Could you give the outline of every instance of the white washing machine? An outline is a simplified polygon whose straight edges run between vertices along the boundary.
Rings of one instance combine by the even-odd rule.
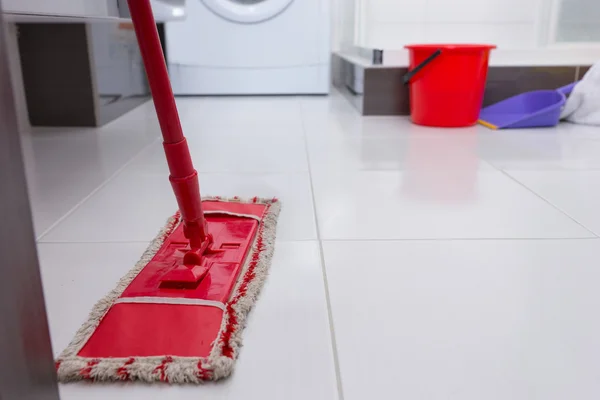
[[[324,94],[329,92],[330,56],[330,2],[325,0],[187,0],[185,7],[186,20],[166,23],[165,31],[168,66],[174,92],[179,95],[272,94]]]

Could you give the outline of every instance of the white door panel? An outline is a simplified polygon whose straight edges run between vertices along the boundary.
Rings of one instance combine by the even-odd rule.
[[[322,21],[319,0],[295,0],[287,8],[271,19],[258,23],[236,23],[226,19],[209,10],[202,0],[187,0],[187,20],[180,22],[170,22],[166,24],[166,32],[169,63],[193,66],[235,68],[257,68],[302,66],[321,62],[322,42],[328,39],[321,37],[314,21]]]
[[[294,0],[201,0],[207,7],[216,14],[230,21],[241,23],[256,23],[265,21],[274,17],[284,11]]]

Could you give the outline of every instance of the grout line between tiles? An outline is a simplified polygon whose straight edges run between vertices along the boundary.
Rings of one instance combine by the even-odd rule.
[[[471,242],[472,241],[553,241],[576,240],[599,240],[600,237],[596,236],[590,236],[588,237],[567,237],[545,238],[421,238],[399,239],[360,239],[356,238],[350,239],[321,239],[321,241],[330,243],[331,242],[440,242],[463,241]]]
[[[463,241],[467,242],[476,241],[554,241],[577,240],[600,240],[599,236],[589,236],[587,237],[564,237],[548,238],[534,237],[524,238],[520,237],[512,238],[402,238],[372,239],[351,238],[323,239],[277,239],[277,242],[285,243],[289,242],[293,243],[298,242],[313,242],[317,241],[326,242],[402,242],[440,242]],[[38,242],[38,244],[54,244],[58,245],[73,244],[131,244],[150,243],[150,240],[134,240],[130,241],[46,241]]]
[[[100,245],[105,244],[149,244],[153,241],[149,240],[147,241],[63,241],[65,242],[59,241],[48,241],[38,242],[38,245],[77,245],[96,244]]]
[[[298,170],[280,171],[282,170],[276,171],[271,170],[259,171],[242,171],[240,172],[232,170],[233,171],[225,171],[221,170],[217,171],[203,170],[197,170],[198,174],[200,175],[204,174],[209,175],[215,175],[219,174],[228,175],[226,174],[233,175],[251,176],[254,175],[273,175],[296,174],[303,174],[308,173],[308,171]]]
[[[307,163],[309,180],[313,210],[313,215],[319,249],[326,301],[328,316],[333,357],[338,395],[338,400],[344,400],[344,394],[341,376],[341,372],[336,338],[330,294],[324,256],[323,243],[320,236],[319,224],[317,216],[317,209],[309,154],[308,143],[305,121],[305,114],[303,109],[301,100],[298,101],[301,117],[305,155]]]
[[[71,215],[82,205],[93,196],[97,193],[103,188],[110,182],[114,180],[117,176],[121,174],[123,170],[137,159],[148,149],[157,142],[161,140],[161,138],[156,138],[155,140],[146,145],[139,151],[129,160],[116,171],[102,183],[86,196],[75,205],[66,213],[56,221],[36,238],[36,242],[40,242],[47,234],[55,228],[63,221]]]
[[[92,244],[138,244],[145,243],[149,244],[153,240],[149,239],[150,240],[141,240],[119,241],[46,241],[38,242],[38,244]],[[277,243],[282,243],[311,242],[315,242],[315,239],[277,239]]]
[[[535,196],[549,205],[567,217],[597,238],[600,237],[595,232],[588,228],[582,223],[570,215],[564,210],[559,207],[535,191],[531,188],[526,185],[504,170],[498,168],[494,166],[497,170],[505,176],[531,193]]]

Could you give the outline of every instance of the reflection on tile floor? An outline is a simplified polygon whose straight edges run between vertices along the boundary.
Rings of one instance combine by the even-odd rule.
[[[61,385],[64,399],[336,399],[395,398],[452,399],[456,400],[600,398],[600,385],[594,374],[600,353],[600,326],[593,317],[596,304],[600,303],[598,258],[600,223],[600,130],[568,124],[548,130],[491,131],[479,126],[463,129],[437,129],[414,126],[404,117],[362,117],[337,93],[328,97],[184,98],[176,99],[205,194],[280,197],[283,203],[273,272],[251,317],[236,374],[225,382],[197,387],[125,385]],[[24,148],[53,343],[57,352],[67,343],[92,306],[134,262],[176,206],[168,182],[154,109],[150,102],[100,129],[37,130],[25,135]]]
[[[484,399],[488,400],[529,399],[560,400],[570,398],[595,398],[600,391],[597,370],[600,353],[600,322],[595,317],[599,297],[597,286],[600,275],[597,260],[600,255],[600,240],[544,240],[398,241],[324,242],[324,251],[341,377],[345,400],[375,398],[420,399]]]

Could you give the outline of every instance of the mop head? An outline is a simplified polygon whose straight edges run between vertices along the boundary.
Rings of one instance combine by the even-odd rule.
[[[88,318],[56,362],[59,382],[82,381],[121,381],[166,382],[174,384],[194,383],[225,378],[231,375],[242,344],[242,334],[247,316],[256,300],[268,273],[275,243],[276,226],[281,204],[275,199],[204,198],[203,197],[203,206],[209,231],[215,237],[214,246],[217,250],[206,256],[212,262],[195,286],[163,286],[165,273],[174,267],[161,259],[171,260],[184,246],[181,218],[179,213],[172,217],[151,244],[135,267],[120,280],[117,287],[95,305]]]

